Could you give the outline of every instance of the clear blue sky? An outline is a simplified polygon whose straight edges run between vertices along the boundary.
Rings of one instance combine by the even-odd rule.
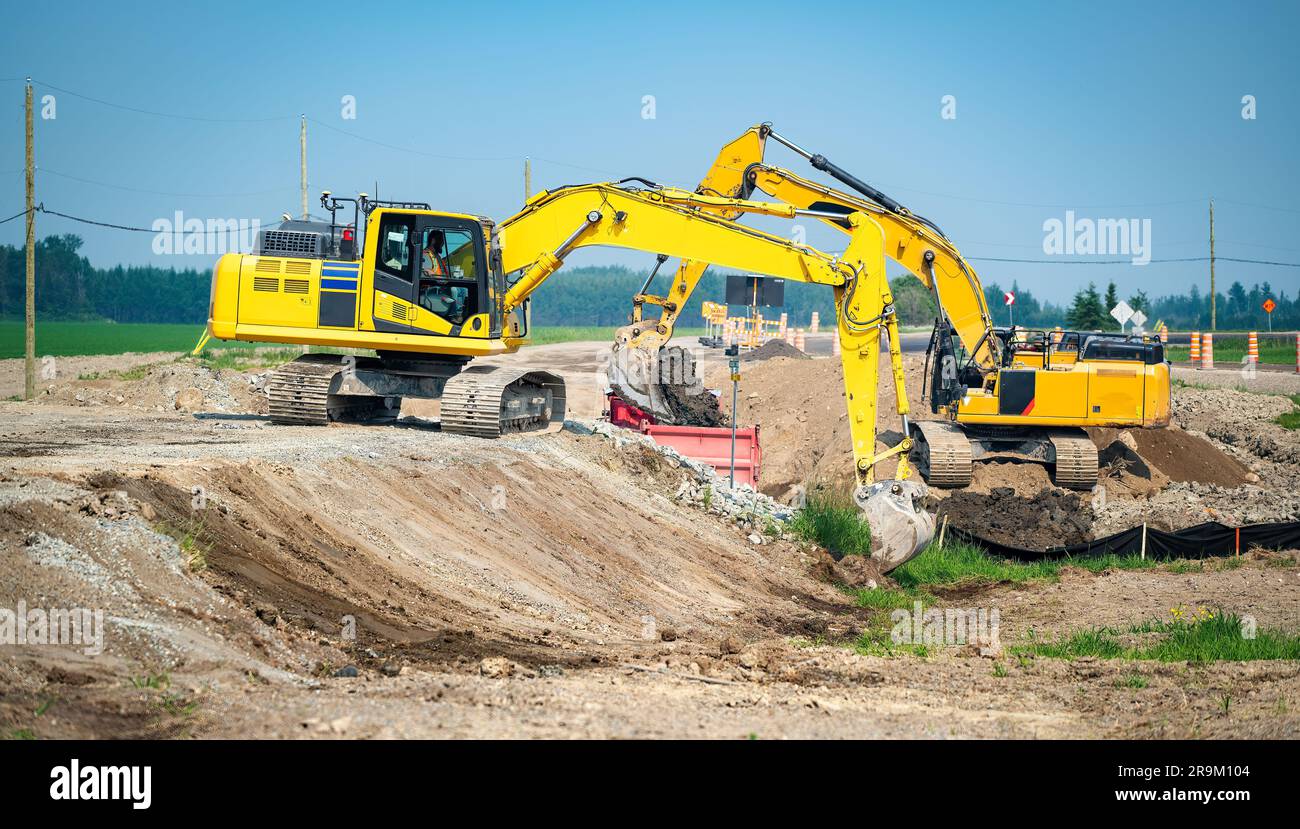
[[[35,77],[37,96],[56,95],[57,119],[37,121],[38,196],[50,209],[143,227],[180,209],[188,216],[266,219],[298,210],[298,113],[351,133],[426,154],[393,150],[310,124],[309,174],[312,191],[371,192],[377,179],[383,196],[431,201],[437,207],[504,218],[521,205],[523,156],[534,158],[534,188],[635,175],[692,188],[723,142],[763,119],[940,224],[969,257],[1042,258],[1043,222],[1072,208],[1079,217],[1151,219],[1154,259],[1207,254],[1207,198],[1215,196],[1219,255],[1300,262],[1295,192],[1300,181],[1300,94],[1294,54],[1300,5],[1261,3],[928,4],[917,6],[763,3],[605,3],[400,5],[380,10],[366,4],[9,4],[0,38],[0,78]],[[1109,266],[975,263],[985,282],[1018,283],[1056,302],[1090,279],[1161,295],[1208,283],[1207,263]],[[208,266],[213,258],[156,257],[148,235],[96,229],[41,215],[38,233],[79,233],[91,262]],[[7,117],[0,122],[0,219],[23,209],[22,83],[0,82]],[[1300,270],[1222,263],[1219,283],[1265,281],[1295,294]],[[53,89],[49,85],[135,109],[212,119],[279,119],[255,122],[185,120],[121,110]],[[650,258],[584,250],[577,261],[648,266]],[[804,161],[772,145],[768,159],[811,174]],[[807,241],[834,250],[843,237],[812,228]],[[22,221],[0,226],[0,243],[21,244]],[[342,96],[356,96],[357,120],[341,119]],[[956,96],[956,120],[940,118],[944,95]],[[655,95],[656,119],[642,119],[642,96]],[[1246,94],[1257,99],[1257,119],[1240,117]]]

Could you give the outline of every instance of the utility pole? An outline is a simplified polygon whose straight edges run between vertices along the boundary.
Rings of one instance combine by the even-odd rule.
[[[26,80],[25,109],[26,181],[26,261],[25,338],[25,400],[32,400],[35,395],[35,235],[33,102],[33,88],[29,76]]]
[[[1214,207],[1212,197],[1209,204],[1210,238],[1210,331],[1216,330],[1216,300],[1215,267]]]
[[[531,196],[532,192],[531,181],[531,166],[529,157],[525,157],[524,164],[524,203],[526,203]]]
[[[308,210],[307,150],[307,125],[305,113],[301,116],[300,137],[300,179],[302,220],[307,221],[309,217]]]

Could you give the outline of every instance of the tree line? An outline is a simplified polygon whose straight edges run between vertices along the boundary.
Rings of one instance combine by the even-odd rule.
[[[37,314],[44,320],[111,320],[122,323],[149,322],[203,323],[207,317],[212,271],[141,266],[96,268],[80,253],[82,239],[72,234],[45,237],[36,244]],[[1149,326],[1161,319],[1174,329],[1203,329],[1209,326],[1209,300],[1194,283],[1186,294],[1151,297],[1142,289],[1122,293],[1113,280],[1100,289],[1094,282],[1079,290],[1068,305],[1058,305],[1038,298],[1013,282],[1010,289],[1015,293],[1014,318],[1015,324],[1048,329],[1057,325],[1084,330],[1118,330],[1119,324],[1108,312],[1121,299],[1147,315]],[[534,293],[533,323],[544,326],[616,326],[629,322],[632,296],[642,287],[648,272],[614,266],[588,266],[562,270]],[[1249,286],[1235,279],[1217,299],[1217,326],[1221,329],[1267,329],[1267,317],[1261,306],[1266,298],[1274,299],[1273,329],[1300,329],[1300,296],[1291,296],[1266,282]],[[771,319],[786,311],[793,325],[807,326],[814,310],[827,326],[834,320],[833,293],[823,286],[786,282],[784,307],[763,311]],[[0,319],[20,319],[24,313],[25,252],[23,247],[0,245]],[[889,281],[900,317],[904,325],[932,325],[936,310],[929,290],[918,280],[907,274]],[[721,301],[725,295],[725,274],[711,270],[705,272],[679,320],[686,327],[702,326],[701,305],[704,300]],[[1006,325],[1010,319],[999,282],[984,284],[986,300],[995,324]],[[662,296],[673,278],[672,266],[664,267],[648,291]],[[648,307],[647,316],[657,316],[657,310]]]

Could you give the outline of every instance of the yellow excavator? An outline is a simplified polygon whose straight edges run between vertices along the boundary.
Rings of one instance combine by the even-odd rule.
[[[884,254],[910,271],[931,291],[938,314],[927,354],[930,407],[941,419],[908,422],[893,325],[889,332],[905,438],[895,450],[907,449],[928,484],[960,488],[971,483],[972,461],[1008,458],[1051,465],[1057,485],[1090,490],[1098,479],[1097,449],[1082,427],[1164,427],[1170,419],[1170,375],[1161,344],[1138,337],[1067,331],[1035,331],[994,328],[978,275],[938,226],[824,158],[784,138],[765,123],[752,127],[722,149],[697,191],[716,199],[748,199],[761,192],[852,236],[865,222],[877,226],[884,237]],[[705,262],[682,261],[665,296],[642,293],[633,299],[632,324],[619,333],[619,346],[643,353],[666,345],[679,315],[706,268]],[[853,309],[837,304],[847,398],[851,401],[875,395],[876,348],[854,349],[842,336]],[[780,143],[860,195],[844,193],[763,161],[768,138]],[[870,483],[870,454],[858,450],[875,442],[874,423],[852,421],[859,483]],[[879,290],[879,304],[864,310],[867,325],[894,318],[887,282]],[[659,410],[652,389],[632,401],[654,413]],[[732,221],[742,214],[722,206],[716,213]],[[645,306],[660,306],[659,318],[645,318]]]
[[[289,424],[325,424],[332,420],[394,418],[404,397],[439,399],[442,431],[484,437],[545,429],[563,422],[565,391],[562,378],[550,372],[467,364],[472,358],[513,352],[528,341],[530,295],[578,248],[600,244],[830,286],[840,310],[839,336],[854,368],[847,403],[854,430],[853,453],[861,484],[855,496],[872,523],[881,557],[896,564],[920,551],[933,534],[933,518],[921,508],[925,486],[908,480],[906,458],[901,459],[899,480],[872,486],[871,468],[882,457],[904,453],[910,440],[879,455],[875,450],[877,352],[881,330],[889,330],[900,413],[907,414],[897,328],[885,274],[885,234],[878,220],[859,212],[835,212],[663,187],[639,178],[617,182],[576,185],[536,193],[517,214],[498,225],[483,217],[438,211],[425,203],[338,198],[327,192],[320,197],[329,221],[287,222],[258,234],[252,254],[226,254],[215,265],[207,333],[215,338],[376,350],[376,356],[310,353],[274,371],[268,381],[271,421]],[[844,254],[832,255],[735,222],[721,214],[825,218],[845,222],[850,242]],[[614,366],[614,380],[633,386],[699,384],[691,365],[670,365],[656,346]],[[668,299],[664,311],[681,310]]]

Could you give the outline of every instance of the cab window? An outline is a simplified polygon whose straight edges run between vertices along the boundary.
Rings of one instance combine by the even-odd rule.
[[[381,223],[379,243],[378,267],[390,275],[410,281],[410,245],[411,229],[408,221],[395,217],[386,219]]]

